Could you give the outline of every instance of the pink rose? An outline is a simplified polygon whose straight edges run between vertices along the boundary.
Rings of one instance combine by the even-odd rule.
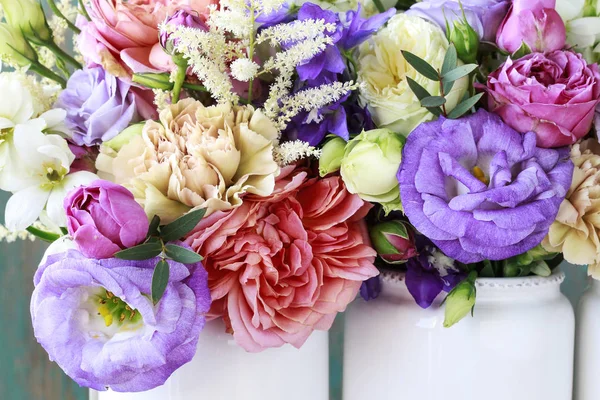
[[[570,51],[555,51],[547,54],[534,53],[514,61],[509,58],[500,68],[488,76],[487,87],[482,87],[488,94],[488,109],[500,115],[506,123],[522,134],[533,130],[537,135],[538,146],[547,148],[558,147],[572,144],[590,132],[594,117],[594,110],[600,101],[600,73],[597,65],[588,65],[581,55]]]
[[[79,47],[88,64],[99,64],[112,74],[119,77],[129,77],[131,73],[138,73],[149,72],[156,73],[169,71],[174,68],[170,55],[166,54],[159,43],[159,34],[158,25],[178,10],[185,10],[191,13],[206,14],[208,5],[217,1],[213,0],[90,0],[88,12],[91,18],[89,22],[83,17],[78,18],[78,25],[82,31],[79,40]]]
[[[310,179],[306,171],[298,169],[290,172],[289,167],[278,180],[274,194],[266,199],[246,195],[242,206],[228,213],[215,213],[201,222],[196,231],[185,242],[205,258],[204,264],[209,274],[209,282],[213,303],[209,316],[213,318],[222,316],[237,343],[249,352],[258,352],[271,347],[279,347],[288,342],[299,348],[314,330],[326,330],[330,328],[337,313],[343,311],[356,296],[363,281],[379,274],[373,263],[377,254],[370,246],[364,218],[371,205],[348,192],[340,178]]]
[[[566,29],[563,20],[555,9],[556,0],[515,0],[503,22],[498,30],[496,40],[499,47],[511,53],[515,52],[521,47],[523,42],[527,44],[533,52],[539,52],[559,50],[564,47],[566,39]]]

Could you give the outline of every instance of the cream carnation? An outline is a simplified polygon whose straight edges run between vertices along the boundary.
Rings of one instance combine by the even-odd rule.
[[[97,162],[97,167],[101,176],[124,186],[132,191],[149,216],[158,215],[166,224],[194,208],[207,208],[209,214],[217,210],[229,210],[242,204],[241,196],[245,193],[252,193],[261,196],[266,196],[272,193],[276,176],[279,172],[279,168],[273,157],[273,143],[277,138],[277,131],[272,122],[259,111],[249,106],[237,107],[226,105],[207,107],[192,99],[186,99],[163,110],[160,116],[160,122],[147,121],[141,135],[135,136],[117,152],[107,146],[103,147]]]
[[[596,140],[590,139],[574,145],[571,151],[571,158],[575,166],[571,187],[560,207],[556,220],[550,228],[549,233],[542,243],[546,251],[563,252],[565,260],[574,264],[589,265],[589,274],[600,280],[600,145]]]
[[[361,85],[361,98],[366,103],[376,125],[381,128],[386,128],[407,135],[419,124],[433,119],[433,114],[423,107],[408,85],[406,77],[410,77],[426,88],[431,95],[440,96],[439,83],[429,80],[420,74],[404,60],[401,51],[406,50],[422,58],[435,68],[440,70],[449,44],[442,30],[438,27],[418,17],[399,14],[390,19],[387,26],[374,35],[371,40],[362,44],[359,49],[359,69],[358,74]],[[468,82],[465,77],[456,82],[452,90],[447,96],[446,108],[449,113],[462,98],[467,88]]]

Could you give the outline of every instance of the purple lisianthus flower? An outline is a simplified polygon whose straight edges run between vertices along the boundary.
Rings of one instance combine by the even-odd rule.
[[[101,180],[97,180],[88,185],[77,188],[70,192],[64,200],[64,206],[67,218],[67,226],[69,233],[82,253],[91,258],[99,259],[112,257],[118,251],[138,245],[145,239],[149,228],[149,223],[143,207],[135,201],[133,194],[125,188],[112,182]]]
[[[465,278],[467,274],[461,271],[454,260],[446,256],[438,250],[433,245],[421,245],[426,241],[419,239],[420,250],[419,255],[408,260],[406,264],[407,269],[405,281],[407,288],[419,306],[425,309],[430,307],[439,294],[443,291],[447,293],[451,291],[455,286]]]
[[[360,3],[356,11],[353,10],[346,13],[346,23],[339,44],[343,50],[349,50],[363,43],[392,17],[396,14],[396,9],[392,8],[384,12],[365,19],[360,16],[361,8]]]
[[[160,302],[154,307],[150,295],[154,268],[159,260],[129,261],[116,259],[92,260],[73,249],[59,254],[49,255],[37,271],[34,281],[35,287],[31,302],[31,313],[35,337],[57,364],[78,384],[98,390],[111,389],[118,392],[132,392],[145,391],[164,384],[171,374],[194,357],[199,334],[205,323],[205,314],[209,310],[211,299],[207,281],[207,274],[201,264],[186,265],[169,260],[170,270],[169,282]]]
[[[499,116],[480,109],[477,113],[455,120],[441,118],[437,121],[421,124],[409,135],[403,151],[403,160],[398,174],[401,198],[405,213],[412,225],[450,257],[464,263],[475,263],[485,259],[500,260],[524,253],[539,244],[546,235],[570,186],[574,167],[570,160],[568,148],[546,149],[537,147],[535,132],[520,134],[504,123]]]
[[[421,17],[435,23],[446,30],[446,19],[452,27],[453,21],[462,19],[462,15],[461,4],[468,22],[478,35],[481,40],[493,42],[495,41],[497,31],[501,23],[508,11],[509,7],[512,2],[508,0],[463,0],[459,2],[458,0],[424,0],[413,5],[406,13],[412,15]]]
[[[136,97],[131,90],[131,85],[106,72],[102,67],[94,67],[76,71],[69,80],[66,88],[59,96],[55,107],[66,110],[67,114],[65,122],[67,126],[72,132],[71,141],[80,146],[93,146],[113,138],[128,126],[132,122],[136,122],[138,118],[136,107]]]

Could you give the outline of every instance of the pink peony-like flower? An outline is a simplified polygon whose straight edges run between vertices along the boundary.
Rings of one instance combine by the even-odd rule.
[[[78,25],[82,31],[79,40],[79,47],[88,64],[100,64],[110,73],[121,78],[128,77],[133,73],[153,72],[153,73],[169,71],[174,68],[170,55],[164,52],[159,42],[159,34],[158,25],[178,10],[185,10],[191,13],[205,15],[209,4],[217,2],[213,0],[90,0],[88,10],[91,22],[80,16],[78,20]]]
[[[498,69],[488,76],[487,87],[479,86],[487,92],[488,109],[501,116],[504,122],[519,132],[524,133],[534,131],[537,136],[537,146],[547,148],[559,147],[572,144],[589,133],[594,119],[594,111],[600,100],[600,72],[597,65],[588,65],[581,55],[570,51],[555,51],[546,54],[533,53],[516,60],[509,59]]]
[[[289,343],[299,348],[314,330],[326,330],[330,328],[337,313],[343,311],[356,296],[363,281],[379,274],[373,263],[377,254],[370,246],[364,218],[371,206],[345,189],[342,179],[336,176],[324,179],[310,178],[307,170],[288,168],[282,172],[273,195],[266,198],[246,195],[242,206],[228,213],[218,212],[203,220],[196,230],[185,242],[205,258],[204,264],[209,274],[209,285],[213,301],[209,318],[223,317],[238,344],[248,351],[255,352]]]

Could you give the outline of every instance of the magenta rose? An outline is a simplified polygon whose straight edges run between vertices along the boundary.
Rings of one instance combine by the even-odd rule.
[[[149,223],[143,208],[134,199],[133,194],[123,187],[114,183],[102,180],[97,180],[86,186],[80,187],[71,192],[65,199],[64,206],[67,217],[67,227],[70,234],[82,253],[88,257],[98,259],[110,258],[120,250],[138,245],[145,239],[149,228]]]
[[[597,65],[588,65],[581,55],[570,51],[555,51],[546,54],[533,53],[515,61],[510,59],[488,77],[487,86],[482,88],[488,93],[488,108],[501,116],[505,123],[521,133],[533,131],[537,134],[537,146],[548,148],[559,147],[572,144],[590,132],[594,118],[594,111],[600,100],[600,73]]]
[[[566,29],[563,20],[555,9],[556,4],[556,0],[514,0],[512,5],[508,13],[497,32],[496,41],[499,47],[511,53],[517,52],[524,42],[533,52],[541,52],[558,50],[564,47],[566,40]]]

